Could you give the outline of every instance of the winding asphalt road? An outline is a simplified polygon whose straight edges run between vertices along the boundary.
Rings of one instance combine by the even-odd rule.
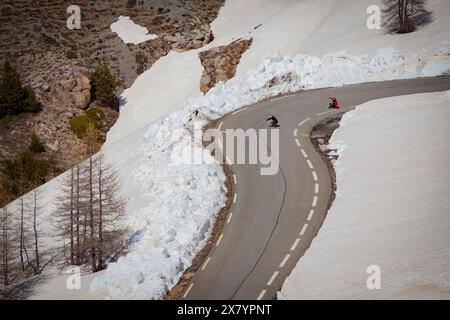
[[[295,94],[282,96],[261,102],[229,114],[217,122],[220,130],[233,128],[260,129],[267,128],[266,119],[275,114],[280,122],[280,169],[276,175],[266,176],[260,175],[260,165],[232,165],[234,201],[222,233],[200,269],[194,276],[184,292],[183,299],[274,299],[285,279],[310,245],[324,220],[332,190],[331,179],[326,165],[311,143],[309,135],[311,129],[317,122],[336,113],[349,110],[355,106],[373,99],[416,93],[450,90],[450,76],[442,77],[383,82],[306,91]],[[328,96],[335,96],[340,100],[341,109],[330,111],[326,108]]]

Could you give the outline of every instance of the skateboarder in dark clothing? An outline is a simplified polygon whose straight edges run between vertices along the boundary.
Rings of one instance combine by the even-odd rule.
[[[270,126],[273,127],[277,127],[278,125],[278,119],[274,116],[273,116],[269,118],[265,121],[269,121],[270,119],[271,123]]]

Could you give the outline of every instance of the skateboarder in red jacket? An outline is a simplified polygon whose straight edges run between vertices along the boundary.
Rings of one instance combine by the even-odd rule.
[[[329,108],[333,108],[337,109],[339,108],[339,104],[337,98],[335,97],[329,97],[330,101],[331,100],[329,104]]]

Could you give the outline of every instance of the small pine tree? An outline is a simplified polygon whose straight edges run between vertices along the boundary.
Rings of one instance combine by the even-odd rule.
[[[29,150],[34,153],[40,153],[45,152],[45,147],[41,140],[37,134],[33,132],[31,139],[31,143],[29,147]]]
[[[13,63],[8,58],[4,63],[0,71],[0,118],[9,115],[15,115],[24,112],[35,112],[40,110],[40,106],[37,101],[36,96],[31,86],[27,86],[23,87],[22,84],[19,73]]]
[[[17,110],[23,97],[22,85],[19,74],[10,61],[6,60],[3,65],[1,70],[0,89],[0,117],[11,114],[14,114]]]
[[[112,104],[115,98],[115,91],[119,83],[115,77],[110,71],[106,63],[102,63],[102,64],[98,66],[92,76],[91,85],[91,95],[94,100],[99,100],[107,104]]]
[[[37,100],[36,95],[34,91],[30,85],[26,85],[26,86],[22,88],[23,94],[23,99],[19,108],[20,108],[20,112],[36,112],[41,110],[40,106]]]

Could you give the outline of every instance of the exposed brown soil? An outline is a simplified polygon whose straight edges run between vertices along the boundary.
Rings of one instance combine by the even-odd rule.
[[[250,46],[252,42],[252,39],[248,40],[236,40],[226,46],[219,46],[199,53],[199,57],[204,68],[200,82],[200,89],[203,93],[207,93],[212,88],[221,81],[225,82],[235,76],[236,70],[242,55]]]
[[[328,203],[327,212],[331,207],[336,195],[336,174],[332,163],[332,159],[336,159],[336,157],[330,157],[327,153],[333,150],[330,150],[326,147],[334,131],[339,127],[339,123],[344,113],[340,113],[332,118],[325,119],[316,124],[312,129],[310,133],[310,139],[316,150],[321,156],[323,160],[326,164],[328,169],[331,180],[332,191]]]

